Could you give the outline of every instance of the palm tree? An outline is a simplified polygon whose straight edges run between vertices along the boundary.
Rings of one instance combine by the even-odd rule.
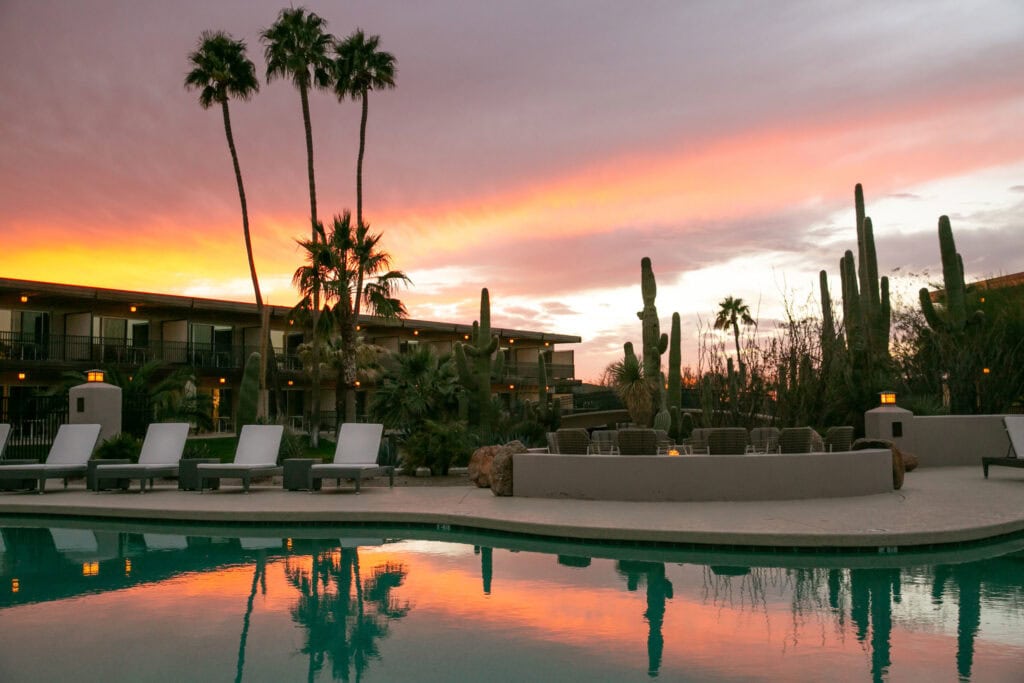
[[[266,75],[268,83],[275,77],[290,77],[300,94],[305,134],[310,201],[311,238],[314,243],[322,229],[317,214],[313,148],[308,96],[309,89],[313,87],[325,89],[332,83],[333,66],[328,56],[328,49],[334,40],[333,36],[325,31],[326,21],[317,15],[300,7],[282,9],[275,23],[261,33],[261,40],[265,43]],[[314,363],[311,398],[311,445],[316,447],[319,442],[320,383],[319,363]],[[320,314],[320,290],[315,285],[312,291],[312,319],[315,330]]]
[[[316,239],[316,228],[318,223],[311,125],[308,97],[309,90],[314,87],[324,89],[331,85],[333,68],[327,52],[335,37],[325,31],[326,21],[314,13],[300,7],[282,9],[276,22],[261,33],[261,40],[265,43],[266,75],[268,83],[276,77],[290,77],[293,83],[299,90],[304,124],[311,213],[312,239]]]
[[[206,110],[216,103],[221,105],[225,132],[234,169],[241,207],[244,240],[257,307],[261,311],[263,303],[253,255],[245,192],[231,126],[228,101],[231,96],[245,101],[260,89],[254,64],[246,55],[246,44],[242,41],[235,40],[228,34],[221,31],[212,32],[208,31],[202,33],[197,49],[188,56],[192,69],[185,77],[185,88],[200,90],[199,103]]]
[[[734,336],[736,355],[741,375],[745,374],[745,365],[740,354],[739,331],[739,324],[748,325],[756,325],[755,320],[751,317],[749,306],[745,304],[741,298],[735,298],[728,296],[719,303],[719,309],[713,327],[720,330],[732,329]]]
[[[397,287],[410,281],[402,271],[384,270],[390,267],[391,255],[377,249],[381,235],[368,232],[367,226],[352,227],[351,214],[347,211],[336,217],[330,233],[323,233],[320,240],[298,241],[307,254],[306,263],[295,272],[293,280],[303,294],[303,301],[298,305],[308,310],[312,303],[310,293],[318,289],[323,291],[327,321],[317,325],[318,335],[326,338],[334,329],[340,333],[343,358],[339,389],[343,387],[346,393],[346,422],[355,420],[354,388],[357,377],[357,329],[358,318],[363,305],[374,315],[386,318],[399,318],[407,314],[404,305],[395,295]]]
[[[362,169],[365,147],[365,137],[368,112],[368,94],[371,89],[395,88],[396,61],[394,56],[390,53],[378,50],[380,37],[375,35],[367,38],[361,30],[356,30],[353,34],[335,45],[336,61],[335,59],[336,79],[334,90],[340,101],[347,97],[361,100],[361,119],[356,181],[357,185],[357,226],[363,226],[362,199]]]

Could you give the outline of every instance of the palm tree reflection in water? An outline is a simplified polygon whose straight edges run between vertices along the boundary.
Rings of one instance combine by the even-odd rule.
[[[405,565],[388,562],[374,567],[370,578],[364,579],[361,572],[358,548],[341,548],[312,553],[312,565],[309,570],[290,559],[285,568],[287,579],[300,593],[299,600],[291,610],[292,620],[307,629],[307,642],[302,651],[309,659],[307,677],[311,682],[323,667],[325,659],[330,660],[332,679],[349,681],[353,671],[358,682],[371,660],[380,658],[378,641],[388,635],[390,621],[405,616],[411,608],[408,601],[402,601],[391,593],[404,582],[407,572]]]

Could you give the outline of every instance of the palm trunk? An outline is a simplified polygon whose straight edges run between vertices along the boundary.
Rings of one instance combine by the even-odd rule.
[[[315,448],[319,445],[320,411],[320,366],[318,341],[317,337],[320,312],[320,292],[318,283],[314,283],[313,294],[313,366],[311,376],[312,388],[310,406],[310,445]],[[312,242],[317,243],[318,223],[316,199],[313,146],[307,88],[300,85],[300,94],[305,132],[311,213],[311,220]]]
[[[263,303],[253,255],[245,192],[231,126],[227,98],[221,101],[226,136],[233,164],[241,207],[244,239],[250,273],[254,289],[255,299],[258,310],[262,310]]]
[[[736,355],[739,372],[741,377],[745,374],[745,367],[741,358],[738,325],[734,320],[732,324],[734,333],[734,339],[736,351]]]
[[[365,135],[368,112],[368,94],[366,90],[362,91],[362,104],[360,134],[356,181],[357,187],[357,228],[362,227],[363,223],[362,204],[362,170],[365,146]]]

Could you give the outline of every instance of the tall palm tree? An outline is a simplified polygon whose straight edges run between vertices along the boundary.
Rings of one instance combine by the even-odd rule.
[[[260,89],[253,62],[246,57],[246,46],[243,41],[235,40],[228,34],[222,31],[207,31],[202,33],[196,50],[189,55],[189,61],[192,67],[185,79],[185,88],[199,90],[199,103],[205,110],[218,103],[221,107],[225,132],[234,169],[241,207],[244,240],[257,308],[262,311],[263,303],[254,260],[244,186],[232,131],[228,101],[232,97],[245,101]]]
[[[310,201],[311,238],[314,243],[322,229],[317,214],[312,135],[308,96],[310,88],[326,89],[333,81],[333,66],[327,52],[335,37],[325,31],[326,21],[317,15],[300,7],[282,9],[275,23],[260,34],[265,45],[266,75],[268,83],[275,77],[290,77],[300,94],[305,134]],[[315,448],[319,442],[320,384],[319,363],[314,361],[314,374],[312,378],[310,439]],[[312,321],[315,329],[320,315],[320,289],[315,285],[312,291]]]
[[[318,222],[311,123],[308,96],[310,88],[327,89],[333,81],[333,66],[328,54],[335,37],[325,32],[326,21],[314,13],[300,7],[282,9],[275,23],[261,33],[261,40],[265,43],[266,76],[268,83],[276,77],[290,78],[299,91],[304,125],[311,213],[312,239],[317,239],[316,227]]]
[[[713,327],[720,330],[732,329],[734,336],[736,354],[741,376],[745,371],[745,365],[741,357],[739,338],[739,323],[748,326],[757,324],[751,316],[749,306],[740,298],[735,298],[728,296],[719,303],[719,309]]]
[[[363,226],[362,199],[362,169],[364,156],[366,127],[368,112],[368,94],[370,90],[395,88],[396,60],[392,54],[378,49],[380,37],[375,35],[367,38],[361,29],[357,29],[354,33],[335,45],[336,60],[335,58],[336,79],[334,90],[340,101],[347,97],[361,100],[361,119],[356,181],[357,185],[357,226]]]

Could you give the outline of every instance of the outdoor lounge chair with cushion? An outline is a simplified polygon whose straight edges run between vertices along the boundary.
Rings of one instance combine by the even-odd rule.
[[[982,461],[984,477],[988,478],[989,467],[993,465],[1024,468],[1024,416],[1003,416],[1004,427],[1009,441],[1009,446],[1005,457],[983,457]]]
[[[244,491],[248,492],[252,478],[279,475],[283,474],[283,468],[277,464],[277,460],[284,429],[282,425],[244,425],[241,431],[233,463],[202,463],[197,465],[198,487],[201,493],[207,480],[226,478],[241,479]]]
[[[46,480],[52,478],[63,479],[65,489],[71,476],[84,476],[87,472],[87,463],[98,442],[101,428],[100,424],[65,424],[60,426],[44,463],[0,465],[0,479],[36,480],[38,484],[38,493],[43,494]]]
[[[708,455],[709,451],[707,437],[710,430],[709,428],[694,428],[689,437],[683,441],[684,445],[688,446],[691,452],[695,454],[703,453]]]
[[[147,479],[151,488],[156,477],[173,477],[178,475],[179,465],[184,449],[190,426],[186,423],[152,423],[148,427],[137,464],[100,464],[96,466],[97,481],[101,476],[105,479],[140,479],[140,492],[145,492]]]
[[[316,490],[323,479],[335,479],[340,486],[341,479],[350,479],[354,481],[356,493],[359,493],[362,476],[374,476],[386,473],[389,477],[389,486],[393,486],[395,468],[376,464],[380,448],[383,425],[378,423],[343,423],[339,432],[333,463],[315,464],[310,468],[309,490]]]

